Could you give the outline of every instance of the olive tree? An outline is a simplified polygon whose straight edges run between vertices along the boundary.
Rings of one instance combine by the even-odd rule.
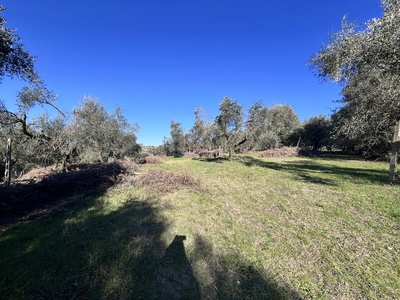
[[[248,118],[246,122],[246,130],[248,138],[249,138],[248,145],[251,149],[262,150],[280,147],[282,145],[290,145],[291,143],[289,137],[294,130],[300,126],[300,122],[298,117],[291,106],[287,105],[277,104],[272,107],[264,107],[260,101],[258,101],[248,110]]]
[[[231,159],[235,148],[247,141],[247,137],[244,133],[243,129],[244,123],[244,115],[242,107],[236,100],[232,100],[226,96],[219,105],[219,115],[215,119],[216,136],[223,144],[228,151],[228,158]]]
[[[34,69],[35,58],[28,51],[24,50],[24,46],[20,41],[20,37],[15,33],[15,29],[10,29],[5,26],[6,20],[0,16],[0,84],[5,76],[12,78],[16,76],[24,80],[34,82],[37,78],[37,74]],[[0,13],[6,9],[2,6],[0,6]]]
[[[120,158],[126,156],[134,156],[140,151],[140,147],[136,142],[136,133],[139,129],[138,124],[130,124],[119,107],[116,107],[113,113],[109,114],[99,100],[91,96],[83,98],[79,107],[73,110],[73,121],[68,129],[69,139],[65,146],[68,150],[69,157],[75,153],[79,160],[88,162],[97,161],[105,162],[110,158]]]
[[[6,22],[4,18],[0,16],[0,85],[5,77],[13,78],[16,77],[28,84],[17,93],[16,102],[18,108],[15,112],[8,109],[4,100],[0,98],[0,141],[0,145],[5,145],[8,138],[12,138],[13,144],[17,147],[13,147],[13,163],[14,172],[18,172],[23,170],[30,166],[42,162],[44,158],[48,159],[56,153],[54,149],[55,141],[59,134],[54,134],[47,129],[41,126],[45,124],[44,115],[35,119],[29,118],[29,114],[32,108],[36,105],[47,105],[55,108],[62,117],[64,117],[62,112],[58,110],[55,105],[57,96],[49,90],[39,76],[34,67],[35,59],[29,52],[25,50],[20,37],[16,34],[15,29],[10,29],[5,26]],[[4,11],[4,7],[0,6],[0,13]],[[50,156],[48,149],[52,149],[52,153]]]
[[[171,137],[170,141],[171,149],[171,154],[174,156],[181,156],[183,151],[186,149],[186,139],[184,130],[181,123],[173,121],[171,121],[170,124],[170,133]]]
[[[334,111],[335,117],[334,131],[335,136],[341,136],[351,140],[361,140],[372,148],[378,148],[385,152],[389,152],[393,126],[400,115],[400,91],[398,87],[400,83],[400,36],[399,32],[400,24],[400,0],[382,0],[383,15],[379,18],[375,18],[361,25],[349,22],[345,17],[343,19],[340,31],[330,35],[329,42],[310,58],[311,68],[315,70],[317,75],[324,80],[331,80],[343,84],[342,98],[339,102],[339,107]]]
[[[215,128],[214,124],[210,123],[208,120],[209,117],[205,114],[204,115],[203,109],[199,108],[194,111],[195,117],[195,121],[193,127],[188,131],[186,135],[186,139],[188,143],[188,150],[196,152],[196,151],[205,150],[205,149],[209,150],[215,146]]]
[[[318,116],[314,116],[305,122],[304,125],[303,141],[306,145],[311,146],[314,151],[319,149],[323,146],[330,148],[332,143],[330,138],[331,126],[331,122],[330,118],[324,115],[320,115]]]

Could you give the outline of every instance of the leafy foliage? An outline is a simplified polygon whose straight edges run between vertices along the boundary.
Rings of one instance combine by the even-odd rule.
[[[79,107],[73,111],[74,120],[71,126],[71,143],[68,145],[71,152],[76,152],[79,156],[81,161],[100,161],[104,162],[111,158],[121,158],[125,156],[133,156],[138,153],[140,149],[136,141],[135,133],[139,129],[137,125],[131,125],[123,114],[123,111],[117,106],[113,114],[108,114],[105,109],[98,100],[92,97],[85,97]]]
[[[232,100],[226,96],[219,105],[219,115],[215,119],[216,130],[217,136],[224,144],[228,151],[229,158],[231,158],[234,150],[236,146],[246,140],[246,137],[243,137],[243,122],[244,114],[241,106],[236,100]]]
[[[331,34],[329,43],[323,46],[321,50],[312,56],[310,62],[312,67],[320,78],[332,80],[344,84],[340,106],[335,112],[334,121],[334,132],[336,137],[349,141],[357,141],[382,154],[388,152],[392,134],[392,128],[400,114],[399,90],[400,80],[400,59],[398,55],[400,48],[400,0],[382,0],[383,14],[381,18],[373,19],[362,25],[351,23],[345,17],[342,22],[342,30],[336,33]]]
[[[18,176],[35,167],[56,164],[65,170],[66,163],[95,162],[106,162],[110,159],[118,159],[128,156],[136,156],[140,151],[140,147],[137,143],[135,134],[139,128],[136,124],[131,125],[125,117],[121,109],[117,107],[113,113],[109,114],[98,100],[92,97],[85,97],[79,107],[74,110],[71,120],[62,115],[52,118],[45,112],[29,123],[25,123],[25,130],[20,130],[20,123],[12,122],[0,128],[0,139],[4,141],[11,137],[13,141],[13,163],[14,176]],[[0,145],[1,156],[5,153],[6,142]]]
[[[278,104],[272,107],[264,107],[261,101],[256,101],[252,107],[246,113],[238,102],[225,96],[219,105],[219,113],[214,119],[213,123],[208,121],[209,118],[203,114],[203,109],[196,109],[195,114],[195,121],[193,127],[185,134],[180,123],[171,122],[171,138],[164,138],[163,146],[165,155],[175,155],[176,152],[181,153],[186,150],[189,153],[195,153],[200,156],[218,157],[222,150],[228,153],[228,157],[231,158],[234,152],[243,152],[253,150],[262,150],[278,148],[285,145],[290,146],[295,146],[297,142],[291,139],[293,132],[301,127],[299,119],[291,106]]]
[[[292,107],[286,104],[284,105],[278,104],[272,107],[263,107],[261,101],[257,101],[249,110],[249,116],[246,125],[246,131],[249,132],[249,143],[250,147],[256,150],[274,149],[284,145],[290,145],[292,144],[289,139],[290,134],[297,128],[300,127],[300,122]]]
[[[331,124],[331,119],[323,115],[318,115],[320,116],[315,116],[310,118],[309,120],[305,122],[304,127],[304,131],[303,140],[307,145],[311,146],[313,150],[318,150],[321,146],[325,146],[329,147],[333,144],[330,140]]]
[[[24,80],[34,81],[38,78],[37,74],[34,69],[35,57],[31,56],[29,52],[24,50],[24,46],[20,41],[20,37],[15,33],[15,29],[9,29],[3,25],[7,22],[4,18],[0,16],[0,84],[5,76],[12,78],[16,76]],[[2,6],[0,6],[0,13],[6,9]]]

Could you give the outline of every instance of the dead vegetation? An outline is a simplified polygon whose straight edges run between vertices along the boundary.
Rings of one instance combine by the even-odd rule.
[[[111,187],[122,181],[123,178],[136,173],[139,169],[138,165],[131,160],[118,160],[105,164],[77,164],[69,165],[66,172],[59,172],[53,167],[42,168],[31,171],[24,175],[21,179],[13,181],[9,190],[4,186],[0,186],[0,225],[4,224],[17,222],[36,217],[44,212],[49,212],[61,209],[66,206],[76,205],[73,203],[78,201],[73,195],[92,192],[101,194],[105,192]]]
[[[259,156],[259,157],[263,158],[272,157],[294,157],[299,155],[301,151],[301,148],[295,147],[280,147],[282,148],[270,149],[260,153]]]
[[[0,187],[0,225],[17,222],[37,217],[43,213],[61,209],[64,207],[73,205],[81,198],[73,196],[88,193],[102,194],[116,185],[125,184],[129,189],[133,186],[146,187],[149,193],[168,193],[185,186],[201,192],[205,190],[197,179],[186,173],[179,174],[153,169],[142,172],[139,165],[131,159],[123,159],[104,164],[74,164],[68,165],[67,172],[61,172],[56,170],[55,166],[32,170],[19,179],[13,181],[9,189],[2,185]],[[153,157],[151,161],[155,163],[162,158]]]
[[[199,157],[204,158],[216,158],[221,156],[221,154],[222,154],[220,149],[214,149],[214,150],[207,151],[209,150],[203,150],[198,152]]]
[[[190,151],[192,152],[186,152],[184,155],[185,158],[193,158],[191,159],[195,158],[198,158],[199,156],[200,155],[196,152]]]
[[[158,156],[151,155],[146,157],[145,157],[138,160],[138,164],[162,164],[164,163],[164,159],[162,157]]]
[[[193,178],[190,174],[186,173],[177,173],[169,172],[162,170],[155,169],[151,169],[146,173],[145,173],[140,176],[135,180],[135,184],[139,186],[143,186],[147,188],[150,193],[166,193],[171,192],[182,187],[188,187],[193,189],[199,192],[204,192],[205,189],[200,182],[200,180]]]
[[[145,163],[148,164],[163,164],[164,162],[163,158],[159,156],[149,156],[145,158]]]

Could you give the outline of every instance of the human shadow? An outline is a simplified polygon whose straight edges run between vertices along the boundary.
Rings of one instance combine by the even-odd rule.
[[[201,262],[198,267],[198,277],[203,279],[203,283],[201,286],[201,293],[202,299],[297,299],[304,299],[305,297],[295,290],[288,284],[281,281],[267,273],[262,273],[238,254],[234,253],[227,255],[214,255],[212,246],[204,237],[198,236],[195,239],[195,248],[192,260]]]
[[[358,184],[368,182],[376,184],[382,184],[387,183],[387,172],[383,170],[375,170],[358,168],[342,167],[330,164],[320,164],[317,159],[302,160],[288,161],[283,163],[262,159],[258,159],[247,155],[242,161],[247,166],[257,166],[276,170],[295,175],[305,181],[318,184],[331,185],[338,185],[336,180],[326,178],[325,176],[317,176],[320,174],[327,174],[342,180],[350,181],[350,182]]]
[[[153,283],[153,291],[157,291],[153,295],[155,299],[200,299],[200,294],[199,285],[193,274],[193,271],[191,265],[186,256],[184,245],[184,240],[186,240],[186,236],[181,236],[177,235],[165,251],[164,256],[159,261],[158,266],[155,272],[155,279]]]

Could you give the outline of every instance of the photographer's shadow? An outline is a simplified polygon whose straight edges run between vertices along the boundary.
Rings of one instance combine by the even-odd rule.
[[[158,299],[200,299],[200,292],[199,285],[193,274],[193,271],[191,265],[186,256],[184,245],[183,241],[187,238],[183,236],[176,235],[174,239],[166,250],[164,255],[160,260],[159,265],[155,273],[155,278],[154,282],[157,286],[158,295]]]

